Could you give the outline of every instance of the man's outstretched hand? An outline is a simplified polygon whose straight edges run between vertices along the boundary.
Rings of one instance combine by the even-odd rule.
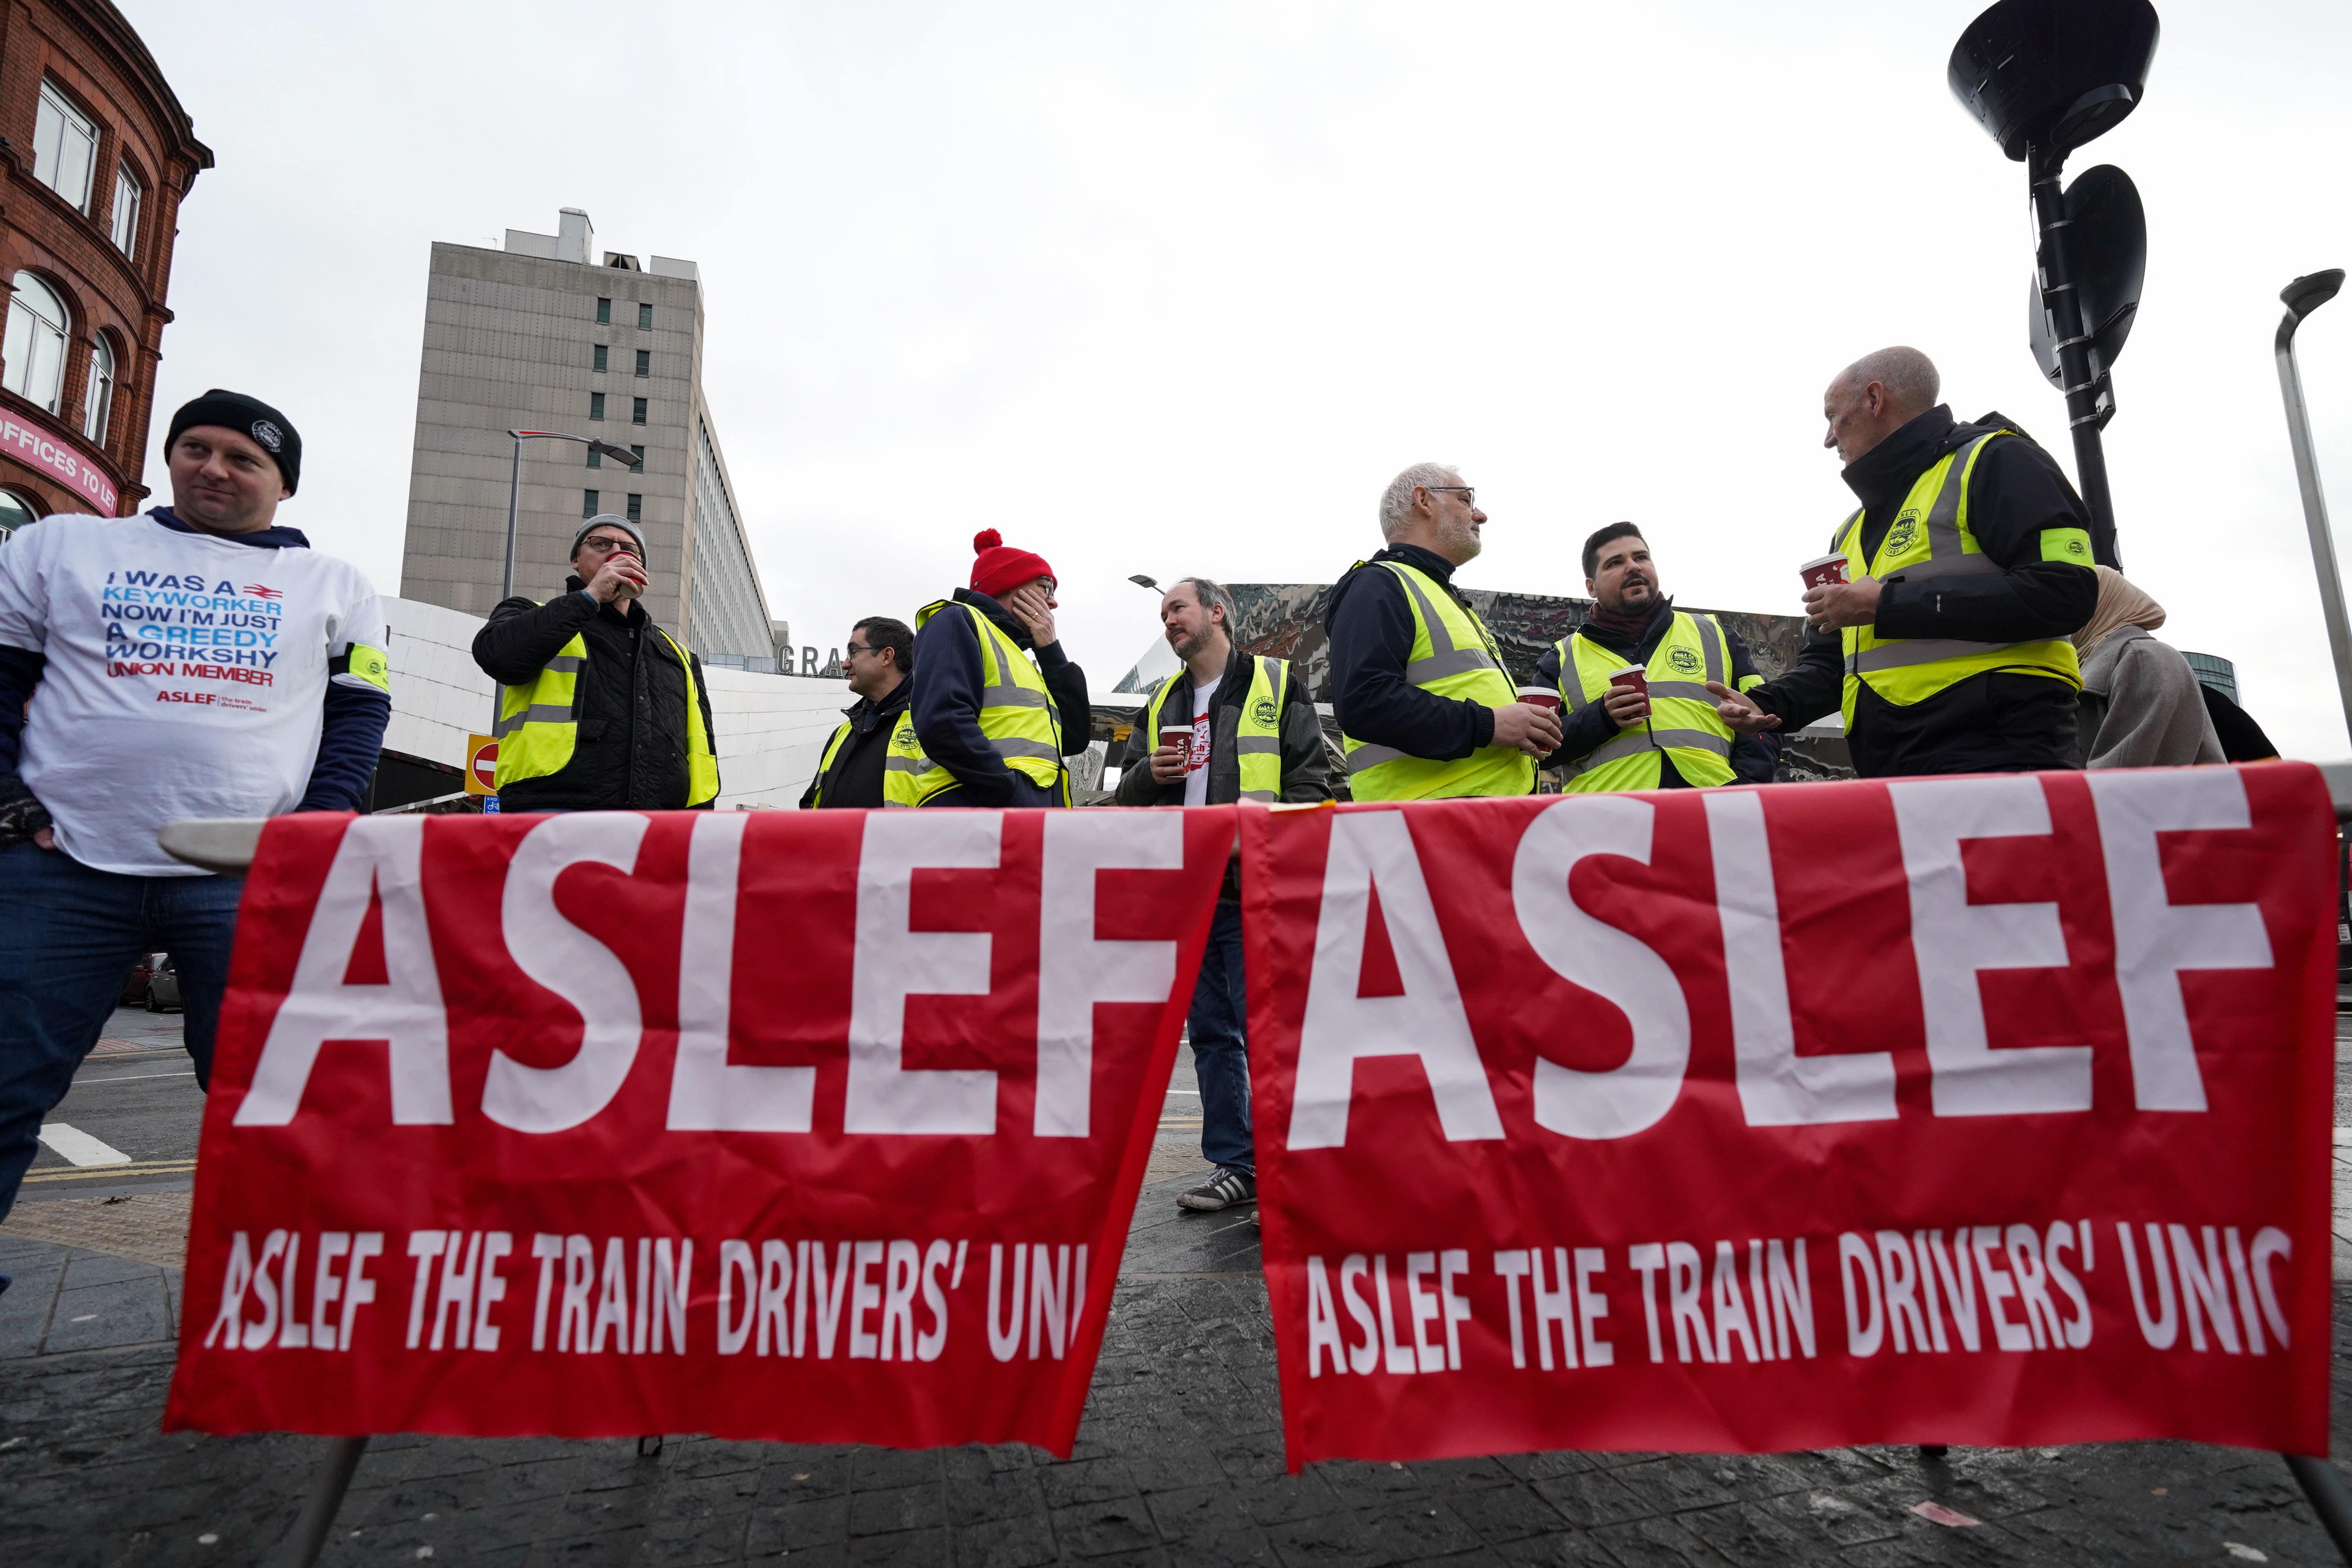
[[[1719,682],[1710,680],[1706,683],[1706,690],[1717,699],[1717,712],[1724,721],[1738,734],[1751,735],[1780,728],[1781,721],[1779,716],[1766,713],[1747,697]]]

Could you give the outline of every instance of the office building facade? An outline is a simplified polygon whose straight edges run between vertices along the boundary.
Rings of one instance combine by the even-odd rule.
[[[586,213],[565,208],[555,236],[508,229],[502,249],[438,243],[432,247],[401,596],[485,616],[500,596],[515,443],[508,431],[521,428],[609,441],[636,450],[640,463],[629,467],[570,439],[528,438],[522,444],[514,568],[515,591],[541,601],[562,590],[571,540],[585,517],[603,511],[629,517],[645,536],[652,584],[646,608],[710,663],[773,669],[774,647],[767,604],[701,383],[704,319],[698,273],[692,261],[600,251]]]
[[[0,536],[50,512],[121,515],[136,511],[148,492],[141,483],[163,329],[178,207],[196,174],[214,162],[146,47],[117,9],[103,0],[19,0],[0,9],[0,278],[8,283],[5,345],[0,347]]]

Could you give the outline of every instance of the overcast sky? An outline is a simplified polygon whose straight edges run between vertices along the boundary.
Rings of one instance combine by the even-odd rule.
[[[1948,95],[1944,63],[1978,2],[1449,5],[480,5],[121,4],[217,155],[184,207],[147,483],[166,490],[160,440],[170,408],[209,384],[247,388],[285,407],[305,437],[305,486],[284,517],[394,589],[401,562],[429,244],[553,228],[560,205],[586,207],[604,247],[696,258],[707,295],[707,389],[773,613],[826,647],[861,614],[901,615],[967,581],[971,533],[992,525],[1057,568],[1065,642],[1104,692],[1156,634],[1155,605],[1126,574],[1323,582],[1378,546],[1375,499],[1396,469],[1423,458],[1460,464],[1493,520],[1465,585],[1580,594],[1580,539],[1620,517],[1643,523],[1669,591],[1692,605],[1793,613],[1796,574],[1853,504],[1820,437],[1823,383],[1861,352],[1899,341],[1935,357],[1956,415],[2004,411],[2073,466],[2063,405],[2024,346],[2031,243],[2023,177]],[[2172,612],[2167,639],[2237,660],[2244,701],[2292,756],[2351,754],[2330,669],[2270,351],[2280,288],[2296,274],[2352,262],[2352,7],[2328,0],[2170,0],[2145,108],[2073,162],[2121,164],[2146,199],[2151,260],[2107,442],[2126,565]],[[2317,314],[2301,339],[2322,460],[2352,521],[2352,300]]]

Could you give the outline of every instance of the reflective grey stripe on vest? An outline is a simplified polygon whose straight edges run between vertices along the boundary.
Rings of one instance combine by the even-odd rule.
[[[585,667],[586,659],[581,656],[565,656],[560,655],[547,660],[543,668],[560,673],[576,673]]]
[[[983,707],[1047,707],[1050,702],[1049,694],[1045,691],[1015,685],[1001,685],[982,688],[980,703]]]
[[[1958,521],[1966,489],[1969,466],[1979,448],[1993,437],[1988,432],[1954,453],[1944,483],[1927,520],[1931,562],[1957,561],[1964,555],[1962,538]]]
[[[1244,790],[1240,793],[1239,799],[1260,803],[1271,804],[1276,801],[1277,796],[1275,791],[1252,791]]]
[[[534,704],[511,718],[499,718],[493,722],[493,737],[501,738],[529,723],[538,722],[568,724],[573,721],[573,710],[569,705]]]
[[[1720,684],[1727,682],[1727,658],[1723,632],[1719,626],[1707,616],[1693,616],[1692,620],[1702,644],[1706,668],[1705,680]],[[1713,700],[1701,685],[1695,700],[1705,701]],[[1684,695],[1680,692],[1668,692],[1669,697]]]
[[[1051,743],[1018,738],[988,738],[987,743],[1001,757],[1019,757],[1041,759],[1059,763],[1061,753]]]
[[[1651,733],[1636,731],[1626,731],[1586,756],[1574,769],[1579,774],[1606,763],[1654,749],[1680,748],[1706,751],[1727,759],[1731,751],[1731,740],[1707,731],[1692,730],[1660,730]]]
[[[1348,754],[1347,763],[1349,771],[1351,775],[1380,764],[1405,758],[1408,754],[1399,750],[1370,744],[1366,744],[1358,747]]]
[[[1894,574],[1907,579],[1929,578],[1944,575],[2000,574],[2002,569],[1979,552],[1946,559],[1933,559],[1902,567]]]
[[[1718,700],[1700,683],[1654,679],[1647,682],[1647,691],[1652,699],[1679,699],[1712,704]],[[1710,670],[1709,679],[1721,679]]]
[[[885,767],[887,772],[904,773],[919,775],[935,768],[938,764],[929,757],[910,758],[891,754],[885,758]]]
[[[1497,668],[1494,660],[1483,649],[1450,648],[1407,665],[1405,674],[1408,682],[1416,686],[1424,686],[1434,680],[1454,675]]]
[[[1279,754],[1281,748],[1280,738],[1274,736],[1237,736],[1234,747],[1236,753],[1257,754]]]
[[[1851,663],[1856,674],[1996,653],[2028,645],[2021,642],[1993,644],[1953,639],[1900,639],[1858,650]]]

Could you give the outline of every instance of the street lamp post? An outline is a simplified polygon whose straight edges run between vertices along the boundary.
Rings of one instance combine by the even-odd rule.
[[[519,510],[520,478],[523,442],[529,438],[552,438],[577,442],[604,456],[612,458],[632,468],[642,468],[642,459],[626,447],[597,438],[541,430],[515,429],[508,431],[514,442],[505,550],[501,600],[513,596]]]
[[[2302,321],[2340,291],[2346,272],[2337,268],[2298,278],[2280,294],[2288,310],[2275,333],[2274,351],[2312,552],[2347,731],[2352,735],[2352,620],[2347,619],[2342,584],[2315,461],[2315,454],[2305,402],[2294,352],[2294,337]]]

